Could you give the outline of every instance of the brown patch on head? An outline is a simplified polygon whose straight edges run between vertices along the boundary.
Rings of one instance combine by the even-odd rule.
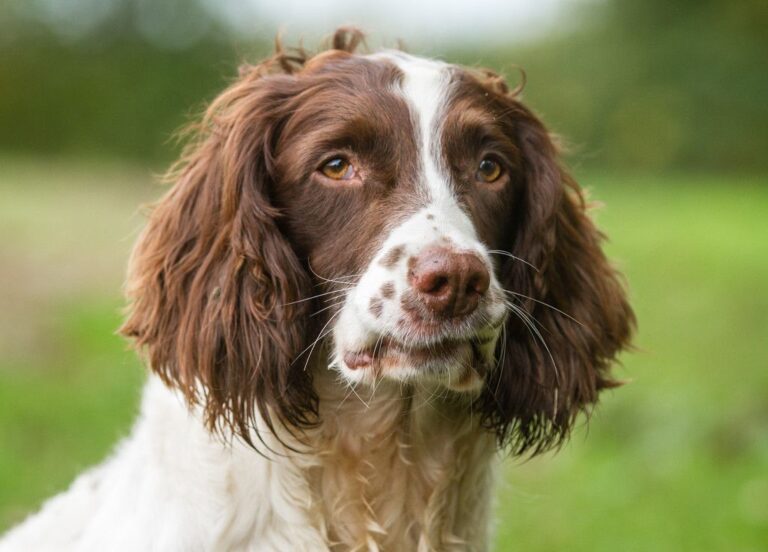
[[[540,452],[565,440],[580,411],[589,410],[601,390],[614,384],[609,371],[617,353],[628,346],[635,320],[620,279],[601,249],[602,235],[587,214],[587,203],[578,185],[559,164],[556,144],[542,123],[497,76],[489,72],[455,71],[454,88],[442,122],[443,159],[456,187],[456,193],[473,223],[481,242],[491,249],[507,250],[524,263],[514,258],[497,259],[496,275],[502,287],[520,293],[522,305],[547,338],[547,348],[531,337],[524,322],[512,315],[505,322],[506,339],[496,349],[502,365],[486,374],[483,392],[476,405],[486,427],[495,431],[501,443],[510,443],[514,452]],[[490,183],[476,177],[480,161],[490,154],[504,168],[501,176]],[[414,306],[404,301],[403,308]]]
[[[379,297],[374,297],[370,299],[369,310],[376,318],[380,317],[383,311],[383,300]]]
[[[434,215],[430,213],[431,214],[427,214],[426,218],[428,219],[426,220],[434,220]]]
[[[382,297],[386,299],[391,299],[394,295],[395,291],[395,287],[394,282],[390,281],[382,285],[381,290]]]
[[[315,283],[331,289],[328,280],[339,279],[346,280],[350,274],[361,274],[379,251],[390,227],[425,206],[422,196],[417,192],[420,174],[417,135],[407,101],[395,91],[403,76],[402,71],[390,61],[337,53],[325,55],[310,71],[297,74],[293,80],[281,80],[282,103],[270,106],[281,125],[271,138],[275,144],[271,162],[273,180],[270,192],[276,208],[281,212],[280,225],[300,258],[306,259],[314,272],[322,277]],[[355,183],[329,179],[318,168],[335,156],[344,157],[355,170]],[[404,249],[395,248],[385,260],[387,264],[396,262]],[[315,319],[322,325],[326,318]]]
[[[346,52],[341,50],[327,50],[312,57],[305,62],[303,68],[303,73],[310,73],[319,69],[324,65],[331,62],[349,58],[352,54]]]
[[[391,249],[384,255],[380,261],[381,265],[387,268],[393,268],[402,257],[404,253],[405,249],[405,245],[399,245]]]
[[[333,50],[314,58],[304,50],[278,47],[274,55],[257,65],[242,66],[239,78],[212,103],[181,160],[169,174],[175,185],[157,205],[135,249],[127,287],[131,310],[121,330],[144,352],[152,369],[168,384],[180,390],[191,404],[200,404],[208,428],[233,431],[250,443],[256,427],[280,425],[298,429],[317,423],[317,400],[310,372],[294,361],[316,336],[324,320],[309,317],[307,304],[298,301],[329,281],[360,273],[377,251],[387,226],[409,209],[417,210],[418,150],[410,109],[404,99],[394,91],[404,74],[392,63],[353,54],[363,37],[359,32],[342,28],[332,39]],[[355,188],[323,186],[317,167],[331,155],[346,154],[357,163],[365,185]]]

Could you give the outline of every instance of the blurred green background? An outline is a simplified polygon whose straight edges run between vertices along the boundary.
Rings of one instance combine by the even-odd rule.
[[[608,251],[627,276],[639,322],[638,351],[625,355],[619,375],[633,382],[605,396],[588,426],[581,427],[563,451],[527,461],[508,460],[498,492],[497,550],[759,551],[768,549],[768,68],[768,4],[763,0],[621,0],[445,3],[396,0],[384,7],[339,0],[322,3],[189,0],[8,0],[0,5],[0,532],[17,522],[86,467],[100,461],[128,431],[137,409],[144,368],[114,332],[120,321],[122,279],[129,249],[143,220],[137,208],[162,193],[154,178],[180,151],[172,134],[232,79],[241,60],[255,61],[267,53],[278,25],[285,25],[288,43],[301,34],[309,47],[340,23],[357,23],[371,32],[370,46],[393,45],[400,36],[411,51],[503,71],[514,83],[522,66],[529,78],[524,97],[565,140],[576,178],[606,205],[595,216],[611,238]]]

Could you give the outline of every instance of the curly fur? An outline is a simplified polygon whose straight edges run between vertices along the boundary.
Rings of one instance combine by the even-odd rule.
[[[342,28],[332,39],[331,48],[315,55],[278,46],[276,54],[257,66],[243,65],[238,79],[213,102],[200,123],[191,128],[190,146],[168,176],[172,188],[154,207],[131,257],[127,286],[128,310],[122,333],[132,339],[151,370],[140,417],[132,434],[106,463],[90,471],[0,542],[0,550],[352,550],[415,551],[487,550],[494,465],[497,451],[536,454],[564,442],[580,412],[588,412],[602,389],[617,385],[608,372],[618,352],[628,346],[635,320],[620,278],[601,250],[602,236],[589,217],[583,192],[559,164],[556,145],[543,125],[496,73],[435,64],[426,67],[447,92],[432,102],[441,121],[442,162],[435,162],[461,190],[462,158],[477,140],[471,129],[489,128],[509,161],[508,187],[495,191],[467,189],[455,195],[461,203],[446,224],[472,223],[471,244],[506,253],[491,263],[492,279],[510,310],[485,370],[466,369],[482,378],[478,392],[458,392],[433,381],[376,379],[374,386],[351,384],[336,373],[328,329],[342,309],[341,302],[324,307],[321,293],[342,298],[361,281],[360,275],[384,255],[397,228],[431,211],[417,176],[430,161],[416,155],[423,137],[414,132],[416,111],[398,94],[409,68],[431,63],[395,54],[364,56],[354,53],[364,40],[360,32]],[[371,158],[398,160],[374,171],[378,184],[362,191],[316,186],[311,193],[303,191],[318,145],[329,143],[340,119],[352,125],[354,140]],[[386,266],[398,263],[403,247],[389,249]],[[413,89],[432,83],[426,76]]]

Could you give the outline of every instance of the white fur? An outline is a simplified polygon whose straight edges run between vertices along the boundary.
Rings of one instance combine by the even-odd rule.
[[[494,448],[493,438],[450,412],[430,407],[431,393],[416,394],[406,416],[392,402],[401,399],[399,387],[382,388],[363,397],[344,400],[347,390],[338,387],[325,371],[318,380],[325,424],[309,435],[317,454],[291,452],[266,433],[262,434],[273,451],[267,459],[239,441],[224,442],[205,431],[198,412],[188,408],[180,397],[152,376],[147,384],[140,417],[131,435],[104,464],[81,475],[66,492],[49,500],[40,511],[6,535],[0,543],[0,552],[137,551],[279,551],[382,550],[401,551],[486,550],[488,537],[487,523]]]
[[[0,552],[69,551],[338,551],[356,550],[404,552],[487,551],[494,440],[469,414],[470,393],[454,393],[429,380],[403,387],[402,380],[413,379],[417,372],[409,365],[374,386],[355,385],[366,379],[365,369],[349,370],[340,354],[346,349],[369,345],[385,333],[407,340],[408,335],[398,335],[399,300],[407,285],[406,259],[435,244],[448,240],[457,248],[475,253],[493,274],[490,259],[453,193],[438,154],[440,109],[450,94],[447,65],[393,53],[380,55],[395,62],[406,74],[401,92],[418,123],[422,170],[421,189],[425,206],[390,232],[380,250],[347,298],[337,320],[332,320],[335,351],[325,351],[336,370],[314,365],[322,426],[307,432],[307,444],[296,443],[289,434],[281,438],[304,453],[292,452],[266,431],[260,432],[272,452],[263,457],[237,439],[219,439],[205,430],[200,413],[153,376],[147,383],[140,417],[131,435],[104,464],[80,476],[66,492],[46,502],[41,511],[7,534],[0,544]],[[470,331],[496,335],[505,311],[499,282],[491,275],[491,287],[482,305],[489,327]],[[389,280],[395,283],[395,300],[386,303],[378,319],[369,312],[370,301]],[[379,262],[393,246],[404,246],[405,253],[396,265],[385,267]],[[496,345],[493,339],[484,347],[489,355]],[[458,368],[445,367],[449,379]]]
[[[41,511],[10,532],[0,544],[0,551],[93,551],[294,550],[324,550],[324,541],[316,520],[310,519],[310,509],[295,503],[298,496],[307,497],[309,493],[295,485],[300,476],[296,464],[269,462],[241,443],[222,444],[205,429],[197,413],[189,411],[181,399],[153,377],[146,386],[141,414],[131,436],[120,445],[111,459],[80,476],[69,490],[46,503]]]

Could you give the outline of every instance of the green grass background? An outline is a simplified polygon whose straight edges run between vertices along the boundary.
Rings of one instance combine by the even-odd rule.
[[[562,451],[526,461],[507,459],[497,494],[497,550],[557,551],[756,551],[768,549],[768,188],[765,178],[684,174],[637,176],[591,172],[578,178],[604,206],[595,215],[612,240],[606,248],[626,274],[639,321],[638,351],[625,355],[617,374],[633,382],[604,396],[588,427],[583,423]],[[104,458],[119,438],[127,434],[137,410],[144,369],[114,331],[120,323],[122,277],[128,252],[142,221],[137,206],[160,195],[149,172],[132,166],[13,157],[0,159],[0,532],[21,519],[46,497],[65,488],[78,472]]]

